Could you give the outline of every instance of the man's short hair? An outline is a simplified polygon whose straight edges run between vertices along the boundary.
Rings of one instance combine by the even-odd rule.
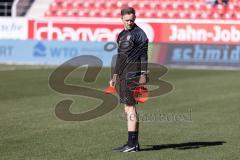
[[[134,8],[130,7],[125,7],[127,8],[123,8],[121,11],[121,16],[123,16],[127,14],[131,14],[135,15],[135,11]]]

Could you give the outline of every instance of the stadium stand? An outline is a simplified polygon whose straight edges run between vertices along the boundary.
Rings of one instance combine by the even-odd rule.
[[[45,17],[114,17],[119,17],[121,7],[122,8],[128,6],[134,7],[137,11],[137,16],[141,18],[185,18],[196,19],[194,18],[207,19],[211,18],[214,19],[240,19],[240,2],[237,0],[231,0],[228,5],[224,5],[220,3],[217,5],[213,5],[206,2],[206,0],[114,0],[110,1],[104,0],[91,0],[87,1],[83,0],[54,0],[50,5],[48,10],[44,14]]]

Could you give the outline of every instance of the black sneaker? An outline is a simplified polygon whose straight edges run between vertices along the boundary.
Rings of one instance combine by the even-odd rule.
[[[126,146],[119,150],[119,152],[137,152],[137,146],[130,146],[126,145]]]
[[[119,151],[119,152],[125,148],[127,145],[128,147],[128,144],[124,144],[124,145],[113,149],[113,151]],[[138,143],[135,147],[135,151],[138,152],[136,151],[140,151],[140,145]]]
[[[140,145],[138,143],[136,146],[136,151],[140,151]]]

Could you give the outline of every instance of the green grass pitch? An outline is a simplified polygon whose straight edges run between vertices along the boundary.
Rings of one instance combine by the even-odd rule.
[[[123,106],[119,106],[111,112],[99,118],[84,122],[75,122],[63,121],[57,118],[54,111],[57,103],[64,99],[73,99],[76,100],[70,110],[75,113],[82,112],[89,110],[89,106],[96,106],[100,101],[84,97],[59,94],[48,87],[48,78],[54,68],[35,69],[37,68],[24,66],[9,66],[1,65],[0,79],[0,160],[127,160],[131,159],[146,160],[237,160],[240,156],[240,71],[200,70],[191,70],[169,69],[168,73],[160,78],[173,84],[174,89],[169,93],[150,100],[145,105],[139,104],[140,120],[140,142],[143,152],[133,153],[114,153],[111,149],[125,143],[127,138],[126,129],[126,123],[123,117]],[[102,89],[108,85],[109,70],[103,70],[95,83],[90,85],[96,88]],[[84,73],[83,69],[75,72],[66,80],[68,83],[79,84]]]

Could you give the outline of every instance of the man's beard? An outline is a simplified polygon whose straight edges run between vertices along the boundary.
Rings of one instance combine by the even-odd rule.
[[[127,31],[128,30],[133,28],[133,24],[132,26],[126,26]]]

